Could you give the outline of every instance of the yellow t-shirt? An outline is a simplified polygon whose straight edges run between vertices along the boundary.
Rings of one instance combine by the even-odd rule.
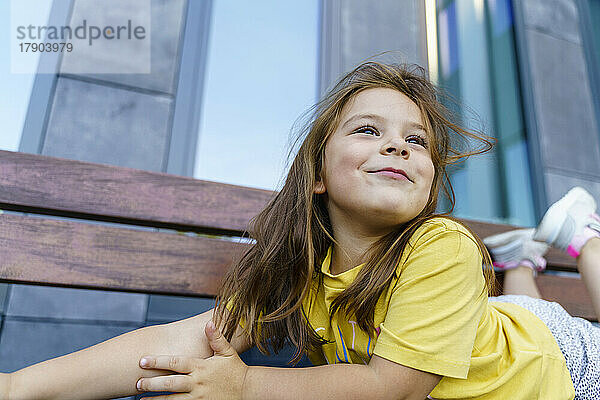
[[[409,242],[415,249],[406,252],[398,267],[398,276],[380,298],[377,304],[374,319],[378,334],[373,338],[360,329],[353,318],[342,319],[335,316],[330,325],[328,309],[334,298],[355,279],[363,263],[339,275],[330,275],[331,246],[322,264],[323,285],[315,278],[311,291],[302,305],[312,326],[321,337],[336,342],[322,346],[322,350],[309,353],[309,358],[315,365],[339,363],[368,363],[373,354],[402,365],[444,376],[430,394],[433,399],[560,399],[574,399],[574,389],[564,357],[550,331],[540,319],[528,310],[514,304],[488,301],[482,269],[482,258],[472,235],[460,224],[446,218],[434,218],[419,228]]]

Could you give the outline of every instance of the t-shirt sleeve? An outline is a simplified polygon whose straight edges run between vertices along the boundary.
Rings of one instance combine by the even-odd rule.
[[[456,222],[428,222],[415,233],[416,240],[409,242],[408,254],[399,265],[399,277],[390,297],[387,314],[380,326],[380,332],[373,353],[388,360],[417,369],[445,376],[466,379],[470,364],[472,350],[479,321],[487,303],[487,292],[483,275],[481,254],[471,234]]]
[[[231,312],[235,300],[234,298],[230,298],[225,307],[230,312]],[[246,328],[246,322],[245,318],[242,317],[238,323],[238,324],[241,328],[245,330]],[[265,312],[261,311],[258,316],[258,320],[261,321],[264,314],[264,313]],[[261,332],[261,323],[259,322],[257,328],[259,336]]]
[[[226,306],[225,306],[228,311],[231,312],[233,305],[233,303],[234,299],[232,298],[227,302]],[[245,320],[242,318],[239,322],[239,326],[245,329],[246,325]]]

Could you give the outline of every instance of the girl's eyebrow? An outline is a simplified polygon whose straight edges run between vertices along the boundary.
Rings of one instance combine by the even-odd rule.
[[[345,127],[352,122],[356,120],[363,119],[371,119],[381,123],[381,122],[385,120],[385,118],[375,114],[356,114],[350,118],[346,121],[342,127],[343,128]]]
[[[352,122],[361,119],[371,119],[376,121],[380,123],[386,119],[381,116],[374,114],[366,114],[356,114],[350,118],[343,124],[342,129]],[[408,127],[416,129],[421,130],[426,133],[427,132],[425,128],[422,124],[411,121],[407,123]]]

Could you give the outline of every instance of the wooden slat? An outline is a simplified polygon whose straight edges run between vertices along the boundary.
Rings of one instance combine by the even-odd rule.
[[[214,296],[224,272],[231,264],[234,255],[239,255],[251,245],[221,240],[118,228],[4,214],[0,216],[0,279],[4,281],[170,294]],[[170,228],[232,233],[244,231],[247,223],[274,196],[274,192],[133,169],[29,154],[0,151],[0,208]],[[545,299],[558,302],[573,315],[596,320],[589,297],[581,280],[540,274],[536,280]],[[518,228],[514,226],[463,220],[481,237]],[[548,269],[577,270],[573,259],[552,249],[547,255]]]
[[[586,287],[582,280],[575,276],[559,276],[551,274],[542,273],[535,278],[536,284],[544,300],[558,303],[568,312],[573,316],[587,319],[593,321],[597,321],[597,317],[594,311],[590,297]],[[504,277],[504,272],[498,272],[496,275],[500,290],[502,288]]]
[[[214,296],[217,292],[222,276],[234,258],[241,256],[251,245],[222,240],[158,232],[152,232],[33,217],[3,214],[0,218],[0,280],[8,282],[46,284],[50,285],[153,293]],[[536,279],[540,291],[545,299],[558,302],[572,315],[592,320],[596,320],[587,290],[580,279],[540,274]]]
[[[135,169],[24,153],[0,151],[0,208],[46,214],[70,216],[151,226],[165,227],[182,230],[200,227],[207,231],[240,232],[246,229],[248,221],[258,213],[276,193],[272,191],[239,186]],[[481,237],[518,228],[510,225],[463,220]],[[552,248],[546,256],[551,269],[576,270],[574,259]]]
[[[275,193],[271,191],[207,181],[162,173],[157,173],[136,169],[16,152],[0,151],[0,209],[119,222],[141,225],[163,227],[181,230],[198,230],[193,227],[204,227],[206,231],[241,232],[245,230],[250,219],[260,212]]]
[[[235,256],[240,256],[251,244],[168,233],[136,230],[26,216],[2,214],[0,218],[0,279],[9,282],[50,284],[54,286],[65,286],[172,294],[215,296],[223,275]]]
[[[593,309],[590,296],[582,280],[575,277],[565,277],[541,274],[536,277],[537,284],[543,299],[559,303],[569,314],[590,320],[598,321],[597,317]]]

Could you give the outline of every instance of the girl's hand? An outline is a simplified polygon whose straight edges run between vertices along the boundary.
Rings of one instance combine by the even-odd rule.
[[[205,333],[214,352],[212,357],[205,359],[177,356],[146,356],[139,361],[142,368],[168,370],[183,374],[140,379],[137,384],[138,390],[154,392],[159,391],[178,392],[175,394],[151,397],[155,400],[177,400],[216,399],[241,399],[244,381],[248,367],[240,358],[236,351],[216,328],[213,322],[209,321],[205,328]],[[148,361],[144,365],[144,360]]]

